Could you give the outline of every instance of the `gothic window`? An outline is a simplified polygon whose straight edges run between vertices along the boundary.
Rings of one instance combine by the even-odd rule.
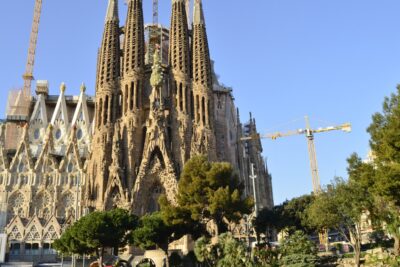
[[[132,82],[130,88],[130,110],[133,110],[134,100],[135,97],[134,92],[134,82]]]
[[[79,128],[76,133],[76,136],[77,140],[81,140],[83,136],[83,132],[81,128]]]
[[[43,211],[43,213],[42,217],[47,220],[49,220],[51,216],[51,212],[50,212],[49,208],[45,208]]]
[[[23,161],[21,159],[18,165],[18,172],[23,172],[25,169],[25,165]]]
[[[206,123],[205,108],[205,99],[206,98],[202,97],[201,110],[203,125],[207,124]]]
[[[23,206],[25,199],[22,193],[19,192],[17,193],[11,197],[10,202],[11,206],[14,208],[19,208]]]
[[[74,168],[74,164],[73,164],[72,160],[70,160],[67,166],[67,172],[70,173],[72,172]]]
[[[40,235],[36,227],[37,226],[32,226],[30,230],[26,236],[26,239],[27,241],[40,240]]]
[[[63,199],[63,203],[65,207],[69,207],[73,205],[74,201],[74,196],[70,193],[69,193],[65,195]]]
[[[44,193],[40,195],[39,196],[37,200],[37,203],[38,207],[43,208],[49,205],[51,201],[50,198],[50,196],[46,193]]]
[[[126,113],[128,108],[128,98],[129,100],[128,93],[128,85],[125,85],[124,103],[123,107],[124,113]]]
[[[17,226],[14,226],[11,232],[10,237],[11,240],[21,240],[22,238],[22,236]]]
[[[58,235],[53,225],[51,226],[50,226],[43,238],[45,240],[54,240],[58,238]]]
[[[179,86],[179,108],[181,112],[183,109],[183,92],[182,83],[180,83]]]
[[[55,133],[55,139],[58,140],[61,138],[62,134],[62,133],[61,129],[57,129]]]
[[[40,130],[39,129],[35,129],[34,132],[34,139],[37,140],[39,139],[40,135]]]
[[[109,101],[109,96],[107,95],[105,99],[105,101],[104,105],[105,105],[104,109],[103,120],[103,124],[106,125],[108,121],[108,117]]]

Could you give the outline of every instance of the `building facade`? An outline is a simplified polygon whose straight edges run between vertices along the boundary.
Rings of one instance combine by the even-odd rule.
[[[259,209],[273,207],[271,176],[262,157],[261,143],[257,139],[242,141],[243,136],[257,136],[256,121],[252,118],[244,124],[240,121],[239,112],[234,103],[232,89],[221,85],[216,77],[210,57],[204,16],[201,0],[195,0],[192,30],[188,26],[187,11],[184,0],[172,0],[171,27],[167,29],[159,25],[144,26],[142,0],[129,0],[125,26],[120,26],[117,0],[109,0],[102,42],[98,55],[96,93],[93,97],[86,95],[86,87],[82,85],[79,96],[66,96],[66,86],[62,84],[58,95],[50,95],[48,83],[44,81],[37,81],[36,96],[32,98],[28,124],[9,120],[2,124],[0,134],[0,228],[8,234],[10,246],[10,255],[51,252],[51,242],[60,236],[62,229],[83,215],[93,210],[107,210],[117,207],[128,209],[140,216],[158,209],[157,198],[163,193],[174,204],[179,176],[184,164],[192,156],[205,153],[211,161],[228,161],[234,166],[245,188],[245,196],[255,196]],[[252,164],[256,179],[249,179]],[[16,132],[22,137],[15,141]]]

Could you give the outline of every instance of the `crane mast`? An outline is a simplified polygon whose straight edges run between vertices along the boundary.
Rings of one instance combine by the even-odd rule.
[[[34,79],[33,75],[33,71],[37,44],[39,27],[40,20],[42,7],[42,0],[36,0],[35,2],[33,22],[32,24],[32,28],[30,36],[30,40],[29,44],[28,55],[25,72],[23,76],[24,82],[23,92],[26,97],[30,97],[31,93],[31,88],[32,80]]]
[[[312,130],[311,129],[308,116],[305,117],[306,123],[306,135],[307,139],[309,156],[310,160],[310,164],[312,180],[313,188],[314,193],[318,193],[321,191],[320,180],[318,169],[318,167],[316,153],[314,141],[314,135]]]
[[[17,123],[23,123],[27,121],[29,116],[29,112],[31,100],[31,94],[32,80],[34,80],[33,73],[39,28],[42,6],[42,0],[35,0],[33,21],[31,30],[30,37],[27,60],[25,69],[25,73],[23,75],[24,84],[22,89],[18,90],[10,90],[8,97],[7,107],[6,114],[8,121],[13,121]],[[17,132],[13,132],[12,136],[18,136]]]
[[[158,10],[159,12],[158,5],[158,0],[153,0],[153,24],[156,25],[158,24]]]

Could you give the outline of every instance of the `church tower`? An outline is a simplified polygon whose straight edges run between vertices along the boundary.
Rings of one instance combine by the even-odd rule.
[[[213,100],[212,73],[210,56],[203,10],[202,4],[202,0],[195,0],[194,7],[192,53],[193,75],[193,91],[194,113],[194,118],[193,133],[191,151],[191,155],[202,154],[207,154],[210,160],[216,160],[215,149],[215,137],[213,123],[214,105]]]
[[[98,57],[96,87],[95,119],[93,128],[92,153],[89,160],[88,169],[89,184],[87,190],[89,200],[95,201],[90,205],[102,210],[105,196],[105,188],[107,184],[109,176],[109,169],[112,159],[109,152],[112,148],[113,134],[114,124],[117,118],[119,107],[119,90],[120,68],[120,43],[119,38],[120,36],[118,10],[118,0],[109,0],[104,29],[102,42]]]
[[[190,147],[192,127],[192,123],[191,112],[193,104],[191,100],[192,98],[190,70],[190,59],[189,34],[186,10],[185,1],[183,0],[172,0],[172,9],[170,34],[169,64],[171,69],[171,73],[173,93],[173,98],[172,96],[174,119],[173,124],[175,124],[175,136],[176,144],[174,144],[174,155],[180,166],[182,167],[190,155]]]
[[[142,126],[145,119],[144,109],[145,77],[145,51],[144,26],[142,0],[128,0],[128,11],[126,19],[122,68],[122,78],[121,82],[122,98],[122,114],[121,119],[124,160],[126,182],[129,190],[132,190],[140,164],[144,143],[144,139],[146,128]]]

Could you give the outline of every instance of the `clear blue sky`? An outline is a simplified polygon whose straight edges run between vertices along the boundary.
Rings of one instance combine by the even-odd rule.
[[[327,184],[335,175],[346,177],[346,158],[354,151],[365,157],[368,151],[368,136],[365,131],[371,120],[371,114],[380,110],[383,98],[393,92],[400,81],[400,1],[396,0],[254,0],[250,1],[230,0],[203,0],[212,58],[216,61],[216,70],[225,84],[233,87],[237,105],[240,109],[243,121],[247,120],[250,110],[256,116],[259,131],[263,133],[289,130],[304,127],[303,115],[309,114],[313,127],[327,126],[333,123],[352,122],[353,133],[332,132],[318,135],[316,139],[316,147],[322,184]],[[97,49],[100,45],[107,0],[43,0],[43,9],[34,74],[36,78],[49,80],[52,94],[57,94],[59,85],[63,80],[67,85],[67,94],[78,94],[81,81],[87,84],[89,94],[94,94],[94,86]],[[21,87],[33,10],[34,0],[2,1],[2,14],[0,18],[0,94],[3,118],[8,88]],[[269,168],[272,175],[276,203],[311,191],[311,182],[306,140],[302,135],[273,141],[263,140],[264,154],[268,159]],[[160,0],[160,22],[169,26],[170,0]],[[151,20],[151,0],[144,0],[146,22]],[[120,1],[121,24],[125,21],[126,6]]]

